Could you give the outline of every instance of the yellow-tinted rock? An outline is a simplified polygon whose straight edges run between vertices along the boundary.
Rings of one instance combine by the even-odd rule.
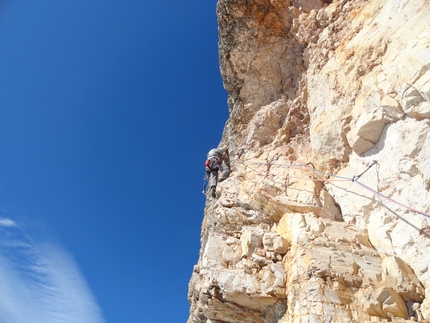
[[[426,1],[366,0],[351,1],[341,0],[219,0],[217,5],[221,73],[227,93],[230,115],[220,144],[229,146],[232,174],[217,187],[218,199],[209,199],[206,204],[199,261],[193,272],[189,287],[190,312],[189,323],[386,322],[430,321],[430,127],[430,41],[429,26],[430,8]]]

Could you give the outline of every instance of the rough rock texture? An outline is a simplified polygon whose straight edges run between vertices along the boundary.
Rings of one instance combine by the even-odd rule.
[[[225,128],[221,144],[229,147],[232,172],[229,178],[217,186],[217,199],[208,198],[202,227],[201,252],[190,281],[188,297],[191,305],[189,323],[394,322],[430,322],[430,70],[430,5],[422,0],[218,0],[220,65],[225,87],[229,94],[230,117]]]

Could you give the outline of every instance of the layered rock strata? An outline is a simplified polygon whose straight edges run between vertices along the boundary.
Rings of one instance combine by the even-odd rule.
[[[326,0],[218,0],[220,65],[225,87],[229,94],[228,102],[230,115],[220,143],[229,147],[232,175],[217,186],[217,200],[208,197],[203,220],[200,257],[191,277],[188,297],[191,305],[189,323],[392,322],[430,321],[430,154],[430,6],[423,0]]]

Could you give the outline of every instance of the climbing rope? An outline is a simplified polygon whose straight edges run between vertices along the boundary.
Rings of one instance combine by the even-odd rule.
[[[203,180],[203,183],[202,194],[206,195],[207,193],[207,187],[208,183],[205,177]]]
[[[255,172],[267,178],[268,175],[277,175],[269,170],[272,167],[289,168],[306,168],[321,176],[325,176],[329,178],[317,177],[303,177],[283,175],[286,179],[305,180],[310,180],[316,182],[330,183],[335,182],[348,182],[355,183],[379,197],[393,203],[410,211],[430,218],[430,214],[419,210],[397,201],[381,193],[358,181],[358,179],[378,162],[374,161],[360,174],[352,177],[346,177],[324,172],[315,168],[312,163],[300,164],[286,164],[263,162],[255,162],[250,159],[240,160],[230,160],[231,163],[239,163],[244,165]],[[247,165],[259,165],[266,166],[267,168],[266,174]],[[271,180],[275,182],[275,180],[271,178]]]

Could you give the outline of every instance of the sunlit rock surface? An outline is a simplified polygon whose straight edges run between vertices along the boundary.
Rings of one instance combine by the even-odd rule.
[[[325,0],[218,0],[220,68],[228,95],[230,116],[222,136],[221,144],[229,147],[232,175],[217,186],[217,199],[208,197],[202,226],[201,251],[189,284],[190,315],[188,323],[396,322],[430,321],[430,194],[430,5],[424,0]]]

